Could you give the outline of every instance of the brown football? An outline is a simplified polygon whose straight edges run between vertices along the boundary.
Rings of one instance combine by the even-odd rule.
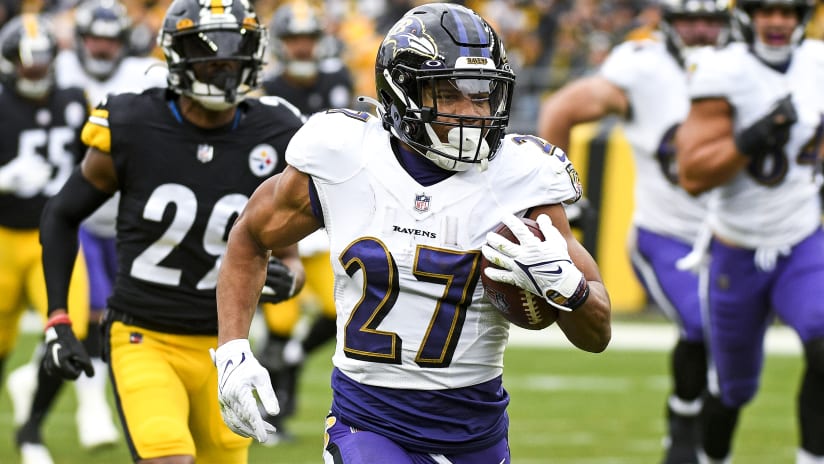
[[[538,330],[546,328],[555,322],[558,316],[558,309],[552,306],[543,298],[517,286],[495,281],[486,277],[485,270],[488,266],[498,268],[481,255],[481,279],[484,289],[485,297],[499,310],[502,315],[512,323],[520,327],[531,330]],[[502,223],[493,231],[515,243],[520,243],[512,232],[505,224]],[[533,234],[543,240],[544,237],[536,221],[528,218],[521,218]]]

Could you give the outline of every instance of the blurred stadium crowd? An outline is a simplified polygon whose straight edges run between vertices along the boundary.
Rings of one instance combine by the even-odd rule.
[[[518,77],[518,85],[510,131],[529,133],[534,131],[541,98],[574,78],[588,74],[599,66],[613,46],[630,36],[643,35],[656,28],[661,16],[656,2],[648,0],[465,0],[452,2],[466,5],[488,18],[504,40]],[[374,91],[373,62],[381,39],[391,25],[410,8],[428,1],[422,0],[310,0],[324,15],[328,34],[325,39],[327,54],[341,58],[351,70],[355,79],[355,95],[372,95]],[[155,38],[170,0],[123,0],[133,22],[130,35],[131,54],[139,56],[153,55],[162,60],[162,53],[157,49]],[[74,47],[73,13],[78,0],[0,0],[0,25],[21,12],[44,12],[52,18],[61,47]],[[281,4],[295,0],[259,0],[252,2],[264,23],[269,24],[273,13]],[[824,37],[824,3],[819,1],[816,13],[810,24],[808,34],[814,37]],[[270,66],[276,60],[270,57]]]

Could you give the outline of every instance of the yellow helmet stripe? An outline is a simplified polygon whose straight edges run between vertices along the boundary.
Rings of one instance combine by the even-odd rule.
[[[210,7],[212,15],[213,14],[221,14],[225,13],[225,8],[223,0],[211,0]]]
[[[23,27],[24,28],[26,37],[32,38],[37,36],[39,32],[37,17],[35,14],[26,13],[28,14],[22,14],[21,19]]]

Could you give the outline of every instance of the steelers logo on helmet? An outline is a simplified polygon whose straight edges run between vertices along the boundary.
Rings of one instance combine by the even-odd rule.
[[[259,86],[260,76],[266,45],[263,28],[249,2],[242,0],[174,0],[168,11],[157,41],[164,53],[169,69],[168,83],[171,89],[196,101],[209,110],[219,111],[228,109],[240,103],[248,94]]]
[[[279,155],[276,149],[272,146],[268,144],[259,144],[252,149],[249,155],[249,166],[252,173],[259,177],[264,177],[270,175],[274,170],[278,164]]]
[[[375,72],[379,111],[385,126],[394,136],[444,170],[463,171],[475,166],[484,171],[499,147],[508,124],[515,76],[507,60],[505,50],[498,35],[487,22],[470,9],[456,4],[438,3],[422,5],[411,10],[392,27],[380,47],[377,55]]]

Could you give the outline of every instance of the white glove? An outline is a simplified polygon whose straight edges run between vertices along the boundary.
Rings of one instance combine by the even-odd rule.
[[[5,165],[0,170],[0,192],[14,192],[19,196],[25,198],[35,197],[51,179],[54,167],[38,155],[29,155],[27,156],[19,156]]]
[[[544,242],[534,235],[520,219],[513,215],[504,217],[503,221],[521,244],[513,243],[497,233],[491,232],[487,233],[487,242],[481,250],[486,259],[502,269],[487,267],[485,273],[492,280],[517,286],[542,297],[551,305],[563,311],[571,311],[583,304],[589,294],[589,287],[582,273],[573,263],[568,253],[566,240],[553,225],[549,216],[542,214],[536,220],[545,238]]]
[[[268,434],[275,432],[275,427],[264,420],[258,407],[257,400],[259,399],[266,413],[270,415],[276,415],[281,411],[271,383],[268,371],[262,367],[253,355],[248,339],[235,339],[224,344],[216,350],[210,349],[210,355],[218,370],[218,398],[223,420],[232,431],[244,437],[254,437],[260,442],[264,442]]]

